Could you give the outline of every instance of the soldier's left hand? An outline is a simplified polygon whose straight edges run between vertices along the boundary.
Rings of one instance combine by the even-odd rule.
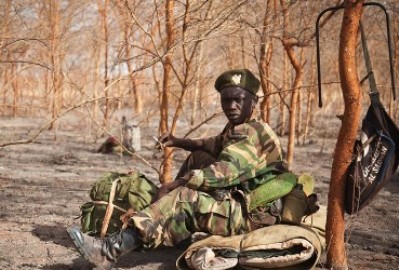
[[[157,200],[161,199],[163,197],[167,194],[172,191],[178,187],[183,186],[187,183],[190,178],[187,178],[192,174],[189,174],[175,180],[175,181],[165,184],[159,188],[158,194],[157,196]]]
[[[170,192],[171,191],[170,186],[169,188],[170,183],[162,185],[160,188],[159,188],[157,196],[156,201],[160,199]]]

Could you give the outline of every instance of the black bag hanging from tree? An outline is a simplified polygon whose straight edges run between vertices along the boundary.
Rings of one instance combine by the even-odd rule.
[[[370,85],[370,98],[371,102],[366,115],[362,123],[360,138],[356,141],[353,155],[353,159],[348,169],[346,176],[346,185],[345,208],[346,213],[351,214],[356,214],[373,200],[377,194],[393,177],[398,168],[399,160],[399,130],[384,108],[380,100],[372,68],[366,41],[362,25],[360,25],[363,52],[368,74],[368,78]]]

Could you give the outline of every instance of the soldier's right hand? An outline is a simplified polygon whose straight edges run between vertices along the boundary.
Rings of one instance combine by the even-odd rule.
[[[163,150],[165,146],[166,147],[172,147],[176,146],[176,140],[177,140],[175,136],[174,136],[168,132],[167,132],[158,137],[157,142],[155,147],[159,150]]]
[[[120,219],[122,222],[122,229],[126,229],[128,226],[128,222],[130,218],[134,216],[137,212],[135,211],[133,207],[132,207],[128,209],[127,212],[122,215],[121,215]]]

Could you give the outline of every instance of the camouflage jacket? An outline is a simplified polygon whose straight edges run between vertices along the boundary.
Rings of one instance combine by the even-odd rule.
[[[194,174],[187,184],[189,188],[205,191],[219,189],[228,189],[236,186],[240,189],[247,192],[266,182],[273,170],[269,169],[275,165],[281,165],[283,162],[283,156],[280,142],[277,136],[271,128],[265,122],[252,118],[248,121],[240,125],[234,126],[228,123],[222,133],[213,137],[203,139],[204,146],[204,150],[216,158],[216,161],[208,167],[198,170],[193,170]]]

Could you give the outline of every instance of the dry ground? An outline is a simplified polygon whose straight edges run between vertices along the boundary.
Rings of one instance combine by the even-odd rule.
[[[62,120],[55,141],[53,132],[45,131],[34,143],[4,147],[0,149],[0,269],[91,269],[75,250],[65,231],[66,227],[79,223],[79,205],[89,200],[87,191],[95,180],[104,172],[111,171],[127,172],[133,168],[138,169],[152,179],[157,179],[157,174],[150,168],[135,158],[116,155],[104,155],[94,152],[103,139],[96,140],[86,122],[80,119],[72,118]],[[378,196],[374,202],[357,216],[347,218],[347,249],[350,269],[399,269],[399,234],[398,230],[399,218],[398,212],[399,184],[397,179],[390,183]],[[332,117],[313,128],[316,132],[311,136],[312,144],[296,147],[294,172],[310,172],[317,180],[317,187],[322,203],[326,204],[329,185],[333,149],[339,122]],[[181,251],[168,248],[161,248],[153,252],[145,253],[133,253],[128,258],[124,258],[117,264],[117,269],[174,269],[174,264]],[[4,142],[27,138],[44,124],[44,120],[20,118],[14,119],[0,118],[0,142]],[[158,166],[160,157],[153,147],[151,136],[156,134],[156,124],[148,124],[142,127],[142,150],[138,153],[153,164]],[[182,160],[184,153],[178,152],[177,166]],[[323,269],[323,260],[318,268]],[[213,126],[207,126],[208,132]]]

